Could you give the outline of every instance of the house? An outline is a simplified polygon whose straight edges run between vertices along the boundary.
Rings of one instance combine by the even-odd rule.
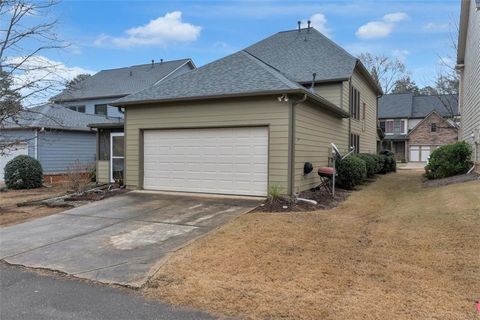
[[[452,143],[458,141],[458,131],[457,127],[458,115],[458,98],[454,95],[441,95],[437,96],[429,95],[415,95],[411,93],[402,93],[398,94],[390,94],[382,96],[379,100],[379,127],[384,131],[384,137],[382,141],[382,149],[386,149],[394,152],[398,161],[423,162],[427,162],[431,152],[439,146]]]
[[[97,122],[109,123],[118,122],[118,119],[108,119],[104,117],[76,112],[59,105],[47,104],[26,110],[20,114],[17,122],[7,121],[0,133],[0,144],[7,146],[0,158],[0,180],[3,180],[4,170],[6,163],[18,155],[24,154],[35,158],[41,163],[46,180],[55,179],[60,175],[67,173],[70,167],[78,160],[82,165],[94,164],[96,152],[96,132],[88,127],[88,123]]]
[[[476,163],[480,163],[480,0],[462,0],[461,6],[457,59],[457,68],[460,74],[459,100],[461,119],[461,128],[460,139],[466,141],[471,144],[473,151],[473,159]]]
[[[66,89],[61,93],[51,99],[54,103],[63,105],[72,110],[88,114],[93,114],[102,116],[123,118],[123,114],[117,108],[110,105],[111,102],[132,93],[139,91],[166,79],[189,71],[195,68],[195,66],[191,59],[179,59],[181,60],[163,61],[156,63],[146,64],[107,70],[103,70],[88,78],[82,81],[70,89]]]
[[[381,91],[361,62],[315,29],[307,27],[277,33],[242,50],[186,73],[164,81],[149,88],[117,100],[111,104],[123,108],[125,114],[124,147],[116,146],[101,145],[119,136],[114,130],[108,139],[99,139],[99,148],[111,152],[97,161],[98,177],[111,177],[116,163],[125,162],[124,176],[127,187],[140,189],[241,195],[266,196],[270,187],[277,186],[285,193],[292,194],[317,186],[320,180],[316,172],[304,172],[304,164],[309,161],[315,167],[328,165],[331,155],[331,143],[335,143],[344,153],[354,146],[357,152],[376,152],[377,97]],[[109,128],[103,128],[106,136]]]

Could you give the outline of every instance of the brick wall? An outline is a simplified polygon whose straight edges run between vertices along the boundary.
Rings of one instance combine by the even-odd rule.
[[[458,130],[450,125],[449,126],[448,122],[441,117],[437,113],[432,113],[409,134],[409,145],[439,145],[450,144],[458,141]],[[437,132],[431,132],[431,123],[436,123],[437,128]]]

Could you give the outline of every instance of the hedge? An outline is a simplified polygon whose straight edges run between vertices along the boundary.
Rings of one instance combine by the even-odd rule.
[[[357,156],[353,155],[337,162],[336,166],[337,176],[336,183],[340,186],[347,189],[351,189],[360,184],[366,179],[367,173],[367,167],[365,161]]]
[[[433,151],[431,155],[428,163],[425,169],[425,176],[429,179],[435,179],[444,178],[455,175],[466,173],[472,165],[471,158],[472,150],[469,144],[463,141],[456,143],[442,146]]]

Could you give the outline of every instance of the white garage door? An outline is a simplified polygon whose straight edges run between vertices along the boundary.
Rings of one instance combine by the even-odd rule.
[[[409,160],[412,161],[418,162],[420,158],[420,147],[418,146],[410,146],[410,155]]]
[[[16,146],[11,148],[10,147],[8,151],[6,150],[4,155],[0,155],[0,181],[4,181],[4,168],[7,163],[12,159],[19,155],[28,155],[28,149],[26,144],[20,144]]]
[[[409,161],[418,162],[427,162],[430,156],[430,146],[410,146],[410,154]]]
[[[267,196],[268,148],[268,127],[249,127],[247,128],[219,128],[197,129],[159,130],[148,130],[144,132],[144,189],[226,194]]]

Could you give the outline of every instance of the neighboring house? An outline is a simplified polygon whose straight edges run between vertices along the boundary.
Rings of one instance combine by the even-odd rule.
[[[147,88],[171,77],[185,73],[195,68],[191,58],[171,61],[163,61],[156,63],[147,64],[101,71],[79,83],[74,88],[64,90],[63,92],[51,99],[55,103],[63,105],[75,111],[102,116],[123,118],[123,114],[117,108],[110,105],[111,102],[117,99]]]
[[[111,153],[98,160],[98,177],[113,177],[111,163],[125,161],[125,180],[127,187],[156,190],[266,196],[270,187],[277,186],[285,193],[292,194],[318,186],[319,180],[316,169],[309,173],[304,173],[304,163],[311,162],[315,168],[330,165],[331,143],[335,143],[343,152],[347,152],[350,146],[355,146],[357,151],[376,153],[377,125],[377,96],[382,93],[360,61],[313,28],[302,28],[278,33],[233,54],[139,92],[117,100],[111,104],[125,109],[125,147],[120,147],[122,139],[117,140],[119,145],[102,145],[103,141],[109,141],[120,135],[114,131],[108,139],[99,139],[99,148]],[[104,135],[108,136],[108,128],[104,128]]]
[[[473,149],[473,159],[476,163],[480,163],[480,1],[462,0],[461,7],[457,60],[457,68],[460,72],[460,90],[459,99],[461,119],[461,139],[470,143]]]
[[[16,156],[22,154],[28,155],[39,160],[46,176],[52,175],[65,174],[77,160],[83,165],[94,164],[96,151],[96,132],[88,127],[89,122],[114,122],[118,120],[75,112],[58,105],[49,104],[33,108],[21,113],[17,124],[6,121],[6,125],[0,131],[0,143],[8,147],[0,158],[0,180],[3,180],[4,168],[7,162]]]
[[[397,161],[427,162],[431,152],[439,146],[452,143],[458,140],[458,132],[457,128],[458,114],[458,98],[454,95],[442,95],[438,96],[420,95],[416,96],[411,93],[405,93],[401,94],[390,94],[382,96],[379,100],[379,127],[384,131],[384,137],[382,141],[382,149],[387,149],[395,153]]]

